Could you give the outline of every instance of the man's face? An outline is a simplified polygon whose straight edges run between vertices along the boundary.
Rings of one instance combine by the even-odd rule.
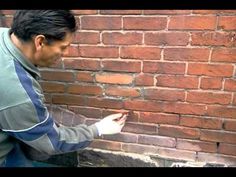
[[[54,64],[59,60],[60,60],[63,55],[70,44],[72,42],[73,38],[73,33],[67,33],[64,39],[59,41],[55,41],[49,44],[46,43],[38,53],[36,56],[36,58],[37,58],[35,63],[37,66],[46,67]]]

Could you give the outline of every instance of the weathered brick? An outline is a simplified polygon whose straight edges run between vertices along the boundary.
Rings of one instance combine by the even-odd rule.
[[[93,142],[88,146],[90,147],[102,149],[117,151],[121,151],[121,143],[119,142],[110,141],[97,139],[98,140],[93,140]]]
[[[140,134],[157,134],[157,127],[154,125],[149,125],[136,123],[126,122],[126,123],[122,130],[124,132],[128,132]]]
[[[236,145],[223,143],[221,143],[219,144],[218,153],[223,154],[236,156]]]
[[[203,62],[207,62],[209,57],[210,51],[208,48],[168,48],[164,49],[164,60],[182,61],[190,61]]]
[[[84,95],[82,94],[88,95],[86,94],[91,95],[102,95],[102,88],[100,86],[92,85],[84,85],[72,84],[68,84],[67,87],[67,92],[73,94],[80,94]]]
[[[72,12],[76,15],[83,15],[81,14],[85,15],[83,14],[90,15],[97,14],[97,10],[72,10]]]
[[[215,14],[219,12],[219,10],[193,10],[193,12],[191,13],[196,14]]]
[[[142,11],[143,10],[122,10],[118,9],[120,10],[100,10],[100,14],[109,15],[132,15],[130,14],[135,15],[141,15]]]
[[[198,139],[200,136],[200,130],[195,128],[189,128],[181,126],[169,125],[160,125],[159,129],[158,130],[158,134],[160,135],[174,137],[184,138],[193,139]]]
[[[172,138],[163,136],[159,136],[155,135],[157,136],[145,135],[139,135],[138,138],[138,143],[142,144],[153,145],[157,146],[170,147],[175,147],[176,143],[176,142],[175,138]]]
[[[176,148],[179,149],[189,150],[193,151],[208,152],[217,152],[217,147],[216,143],[200,141],[196,140],[192,140],[180,139],[178,137],[177,141],[177,145]]]
[[[231,101],[231,94],[229,93],[215,93],[211,92],[193,91],[189,91],[188,93],[187,91],[187,96],[186,101],[192,103],[198,103],[213,104],[217,104],[228,105]]]
[[[119,109],[123,108],[123,102],[120,100],[111,99],[103,98],[88,98],[88,100],[87,105],[92,107],[105,108],[112,108]]]
[[[201,75],[210,76],[227,77],[231,77],[233,74],[234,67],[232,65],[228,64],[207,64],[193,63],[189,63],[188,68],[188,69],[187,73],[191,75]]]
[[[93,74],[91,72],[87,72],[81,71],[77,73],[76,78],[77,81],[86,82],[93,82]]]
[[[236,91],[236,80],[234,79],[225,79],[224,90],[229,91]]]
[[[131,84],[133,80],[133,77],[131,75],[127,74],[117,74],[107,73],[103,73],[101,74],[96,74],[95,77],[96,81],[102,83],[117,84]]]
[[[207,106],[206,114],[207,116],[220,117],[229,118],[236,119],[236,109],[231,107],[223,106],[222,106],[211,105]]]
[[[70,106],[67,108],[72,111],[76,113],[74,114],[80,114],[85,116],[89,118],[101,118],[102,110],[98,108],[84,107],[74,106]]]
[[[40,82],[40,86],[41,85],[44,92],[49,93],[61,93],[65,92],[65,84],[61,83],[45,82]]]
[[[100,43],[100,33],[96,32],[77,32],[76,31],[75,36],[73,39],[73,43],[84,44],[96,44]]]
[[[146,88],[148,89],[144,89],[144,98],[147,99],[155,100],[166,101],[184,101],[185,97],[185,91],[173,90],[162,89],[158,89]]]
[[[205,90],[212,89],[221,90],[222,86],[222,82],[223,80],[222,78],[210,77],[201,77],[200,86],[200,88]]]
[[[156,85],[159,86],[165,87],[178,88],[191,89],[198,88],[198,84],[199,80],[197,77],[187,76],[169,75],[158,75],[156,78],[157,82]]]
[[[226,47],[234,46],[236,45],[235,34],[236,33],[230,32],[231,33],[223,32],[196,32],[192,33],[192,40],[191,45],[206,46],[228,46]],[[233,39],[235,40],[232,40]]]
[[[90,59],[65,59],[64,62],[65,69],[75,69],[88,70],[97,71],[95,70],[100,70],[100,60]]]
[[[83,96],[71,95],[58,95],[54,94],[52,97],[52,103],[57,104],[61,104],[76,105],[81,105],[81,106],[85,105],[85,98],[81,97]]]
[[[169,29],[182,30],[214,30],[215,28],[216,21],[216,17],[214,16],[172,16],[171,18],[170,16]]]
[[[142,44],[142,35],[143,37],[142,33],[132,32],[121,33],[119,32],[106,32],[102,34],[102,41],[104,44],[117,45],[135,45]]]
[[[133,97],[139,97],[140,95],[140,90],[132,88],[128,88],[114,87],[109,87],[105,89],[105,93],[106,95],[115,96]]]
[[[141,73],[141,74],[136,75],[135,78],[134,82],[136,86],[153,86],[154,84],[154,75]]]
[[[229,30],[236,30],[236,17],[234,16],[220,16],[219,19],[218,25],[218,29]]]
[[[63,54],[64,57],[77,57],[79,55],[79,51],[78,46],[74,46],[70,45],[65,51]]]
[[[225,120],[224,121],[224,127],[222,127],[226,130],[231,131],[236,131],[236,120],[231,120],[227,119]]]
[[[77,55],[81,57],[98,58],[117,58],[119,55],[119,49],[118,47],[114,47],[98,46],[80,46],[79,49],[79,55]]]
[[[156,154],[158,150],[157,149],[155,146],[145,145],[136,144],[126,143],[128,144],[124,143],[122,145],[122,151],[134,153],[141,154]]]
[[[177,46],[186,46],[188,44],[189,40],[189,34],[185,32],[160,32],[156,33],[157,32],[153,33],[145,33],[144,39],[144,43],[147,45],[158,45]]]
[[[145,112],[141,112],[140,115],[139,121],[142,122],[148,123],[163,124],[168,124],[172,125],[171,124],[175,125],[179,123],[179,115],[175,114],[167,114],[157,113]]]
[[[191,12],[191,10],[174,10],[170,9],[172,10],[144,10],[143,14],[144,13],[146,15],[175,15],[186,14],[190,14]]]
[[[116,141],[120,142],[133,143],[137,143],[138,139],[138,135],[129,133],[118,133],[120,134],[108,135],[103,135],[103,136],[105,140]]]
[[[42,71],[41,74],[43,80],[54,81],[60,81],[69,82],[74,81],[74,74],[73,72],[65,71]]]
[[[236,61],[236,49],[226,48],[215,48],[217,49],[213,49],[212,54],[211,61],[214,62],[222,62],[235,63]]]
[[[121,17],[114,17],[96,16],[82,16],[81,19],[81,29],[99,30],[110,30],[121,29]]]
[[[159,62],[145,61],[143,64],[143,71],[144,73],[148,73],[165,74],[183,74],[185,73],[185,69],[186,65],[185,63],[181,63]]]
[[[102,66],[103,71],[111,71],[128,72],[140,72],[141,70],[141,62],[137,61],[123,61],[107,60],[103,60],[102,63],[103,68]]]
[[[193,116],[181,116],[180,119],[180,125],[190,127],[198,128],[215,129],[221,129],[222,127],[223,121],[222,119],[212,118],[201,117]]]
[[[203,130],[202,128],[201,133],[200,140],[215,142],[222,142],[236,144],[236,133],[229,132],[217,130]]]
[[[157,47],[121,47],[120,57],[126,59],[135,59],[152,60],[160,60],[161,55],[161,49]]]
[[[128,30],[162,30],[166,28],[167,24],[167,18],[165,17],[123,17],[123,29]]]
[[[124,103],[124,108],[126,109],[135,110],[146,111],[146,110],[158,112],[162,111],[162,105],[163,104],[152,101],[140,100],[125,100]]]

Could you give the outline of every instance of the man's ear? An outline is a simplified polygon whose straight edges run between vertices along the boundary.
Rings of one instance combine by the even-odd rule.
[[[45,44],[45,41],[46,39],[44,35],[36,35],[34,39],[34,42],[36,50],[37,51],[41,50]]]

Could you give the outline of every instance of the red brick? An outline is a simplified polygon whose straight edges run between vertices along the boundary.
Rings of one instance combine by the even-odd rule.
[[[139,134],[157,134],[157,127],[154,125],[149,125],[134,123],[126,122],[126,123],[122,130],[124,132],[129,132]]]
[[[166,101],[184,101],[185,99],[185,91],[174,90],[160,89],[156,89],[148,88],[143,90],[144,92],[144,98],[147,99],[155,100]]]
[[[144,13],[146,15],[173,15],[186,14],[190,14],[191,12],[191,10],[144,10],[143,14]]]
[[[156,77],[157,82],[156,85],[159,86],[166,87],[177,88],[194,89],[198,88],[198,84],[199,80],[197,77],[187,76],[169,75],[160,75]]]
[[[73,39],[73,43],[86,44],[96,44],[100,43],[100,33],[96,32],[77,32],[76,31],[75,36]]]
[[[100,14],[108,15],[112,14],[110,15],[132,15],[130,14],[135,15],[140,15],[142,14],[142,10],[122,10],[118,9],[120,10],[100,10]]]
[[[98,108],[84,107],[74,106],[70,106],[68,107],[69,109],[70,110],[77,114],[80,114],[86,117],[91,118],[101,118],[102,110]]]
[[[65,51],[63,54],[64,57],[75,57],[79,56],[79,51],[78,46],[74,46],[70,45]]]
[[[123,33],[119,32],[106,32],[102,34],[102,41],[104,44],[119,45],[133,45],[142,44],[142,40],[143,36],[142,33],[130,32]]]
[[[49,93],[56,93],[54,92],[58,93],[62,93],[65,92],[65,85],[61,83],[45,82],[40,82],[40,86],[41,85],[44,92]]]
[[[216,14],[220,11],[218,10],[193,10],[193,12],[191,13],[196,14]]]
[[[145,33],[144,43],[147,45],[158,45],[177,46],[186,46],[188,44],[189,40],[189,34],[184,32],[159,32],[157,33]]]
[[[207,64],[193,63],[189,63],[188,68],[188,69],[187,73],[191,75],[199,75],[212,76],[227,77],[231,77],[233,74],[234,67],[232,65],[228,64]]]
[[[134,134],[126,133],[118,133],[120,134],[108,135],[103,135],[103,137],[105,140],[116,141],[120,142],[133,143],[137,143],[138,135]]]
[[[97,71],[95,70],[100,70],[100,60],[90,59],[65,59],[64,62],[65,69],[75,69],[88,70]]]
[[[167,102],[169,103],[162,104],[162,110],[163,112],[172,113],[182,114],[199,115],[205,115],[206,113],[206,106],[204,105],[195,104],[191,103],[192,104],[177,102],[178,103],[171,102]]]
[[[52,97],[52,103],[57,104],[61,104],[76,105],[81,105],[81,106],[85,105],[85,98],[81,97],[82,96],[72,95],[55,95],[55,93]]]
[[[196,152],[191,151],[183,150],[168,148],[159,148],[157,153],[159,157],[163,157],[164,159],[168,158],[166,159],[176,159],[180,160],[195,161],[196,159]]]
[[[152,60],[160,60],[161,55],[161,49],[156,47],[122,47],[121,50],[120,57],[126,59],[126,58],[131,59],[135,59]]]
[[[185,68],[186,64],[185,63],[181,63],[159,62],[145,61],[143,64],[143,72],[146,73],[164,74],[184,74],[185,72]]]
[[[96,81],[102,83],[117,84],[128,84],[132,83],[133,78],[132,77],[131,75],[125,74],[117,74],[107,73],[104,73],[100,74],[96,74],[95,77]]]
[[[128,144],[122,144],[122,151],[133,153],[142,154],[156,154],[157,152],[157,148],[153,146],[148,145],[144,145],[136,144],[126,143]]]
[[[216,21],[216,17],[214,16],[172,16],[171,18],[170,16],[169,29],[184,30],[214,30],[215,28]]]
[[[157,146],[170,147],[174,147],[176,146],[176,142],[175,138],[166,137],[162,136],[157,136],[143,135],[139,135],[138,138],[138,143],[141,144],[153,145]]]
[[[74,73],[67,71],[69,72],[65,71],[42,71],[41,74],[43,80],[54,81],[62,81],[69,82],[74,81]]]
[[[81,57],[98,58],[117,58],[119,55],[119,48],[117,47],[111,47],[95,46],[80,46],[79,49],[79,56]]]
[[[231,131],[236,131],[236,120],[230,120],[226,119],[225,121],[224,119],[224,127],[222,127],[226,130]]]
[[[206,114],[207,116],[211,116],[225,118],[229,118],[236,119],[236,109],[231,107],[224,106],[220,106],[211,105],[207,106]]]
[[[223,32],[225,33],[219,32],[195,32],[193,33],[192,34],[192,40],[191,45],[208,46],[228,46],[226,47],[235,46],[236,44],[236,40],[231,40],[235,38],[235,34],[233,33],[229,33]]]
[[[84,14],[89,15],[97,14],[97,10],[72,10],[72,12],[76,15],[80,15]]]
[[[179,115],[175,114],[167,114],[157,113],[145,112],[141,112],[140,115],[139,121],[142,122],[147,123],[164,124],[172,124],[174,125],[179,123]]]
[[[174,137],[182,138],[197,139],[200,137],[200,131],[199,129],[183,127],[182,126],[166,125],[160,125],[160,127],[158,129],[158,134],[160,135]]]
[[[167,24],[167,18],[165,17],[123,17],[123,28],[126,30],[162,30],[166,28]]]
[[[231,101],[231,94],[229,93],[214,93],[210,92],[194,91],[191,91],[187,92],[187,97],[186,101],[188,102],[197,103],[214,104],[221,104],[226,105],[230,103]]]
[[[226,48],[216,48],[218,49],[213,49],[212,54],[211,61],[214,62],[224,62],[235,63],[236,61],[236,49]]]
[[[218,153],[223,154],[236,156],[236,145],[223,143],[221,143],[219,144]]]
[[[219,154],[213,153],[215,154],[211,153],[198,152],[198,154],[197,158],[199,162],[204,162],[204,163],[206,162],[215,164],[219,163],[217,164],[225,164],[227,167],[227,165],[231,165],[235,166],[236,162],[236,158],[233,156]]]
[[[210,89],[214,89],[221,90],[222,86],[222,83],[223,79],[221,78],[209,77],[205,78],[207,77],[201,77],[200,86],[200,88],[206,90]]]
[[[201,130],[201,133],[200,140],[215,142],[222,142],[236,144],[236,133],[227,132],[218,130],[219,131],[207,130]]]
[[[103,60],[102,63],[103,69],[102,67],[103,71],[111,71],[128,72],[140,72],[141,70],[141,62],[137,61],[121,61],[107,60]]]
[[[236,80],[234,79],[225,79],[224,90],[229,91],[236,91]]]
[[[223,121],[221,119],[213,118],[200,117],[194,116],[181,116],[180,119],[180,125],[189,127],[198,128],[215,129],[221,129],[222,127],[222,125]]]
[[[164,104],[155,102],[152,101],[140,100],[139,100],[125,100],[124,103],[124,108],[126,109],[135,110],[146,111],[146,110],[158,112],[162,111],[162,105]]]
[[[206,142],[195,140],[178,139],[177,140],[177,144],[176,148],[179,149],[195,151],[206,152],[215,152],[217,151],[217,147],[216,143]]]
[[[229,30],[236,30],[236,17],[234,16],[220,16],[219,19],[218,25],[218,29]]]
[[[85,82],[93,82],[93,74],[90,72],[86,72],[80,71],[82,72],[78,72],[76,76],[76,80],[78,81]]]
[[[136,86],[153,86],[154,84],[154,75],[141,73],[141,74],[136,75],[135,77],[135,81],[134,81]]]
[[[67,87],[67,92],[73,94],[78,94],[93,95],[102,95],[102,88],[100,86],[92,85],[84,85],[72,84],[68,84]]]
[[[139,97],[140,95],[140,90],[132,88],[128,88],[114,87],[109,87],[105,89],[105,94],[111,96],[115,96],[130,97]]]
[[[89,147],[102,149],[109,150],[117,151],[121,151],[121,143],[119,142],[110,141],[104,140],[100,140],[96,139],[98,140],[93,140],[93,141],[89,146]]]
[[[165,49],[164,50],[164,60],[182,61],[188,61],[207,62],[209,57],[210,51],[208,48],[167,48]]]
[[[51,104],[52,101],[51,94],[44,93],[45,101],[45,103],[47,103]]]
[[[119,109],[123,108],[123,102],[120,100],[111,99],[105,98],[88,98],[87,105],[92,107],[105,108],[112,108]]]
[[[236,105],[236,94],[234,94],[233,99],[233,103],[231,104]]]
[[[110,30],[121,29],[121,17],[113,17],[95,16],[82,16],[81,19],[81,29],[99,30]]]

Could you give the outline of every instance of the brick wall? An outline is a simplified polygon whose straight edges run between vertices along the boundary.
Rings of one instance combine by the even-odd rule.
[[[157,155],[168,158],[205,162],[232,164],[236,165],[236,64],[236,10],[74,10],[79,27],[73,42],[67,53],[60,62],[50,68],[41,68],[42,74],[41,84],[45,92],[46,100],[49,105],[60,105],[76,114],[81,114],[87,117],[85,123],[90,124],[109,114],[129,110],[131,114],[121,134],[103,137],[94,141],[90,146],[95,148],[143,154]],[[13,11],[4,9],[2,17],[5,25],[10,25]],[[72,119],[61,117],[60,121],[71,121]],[[72,121],[76,123],[76,117]]]

